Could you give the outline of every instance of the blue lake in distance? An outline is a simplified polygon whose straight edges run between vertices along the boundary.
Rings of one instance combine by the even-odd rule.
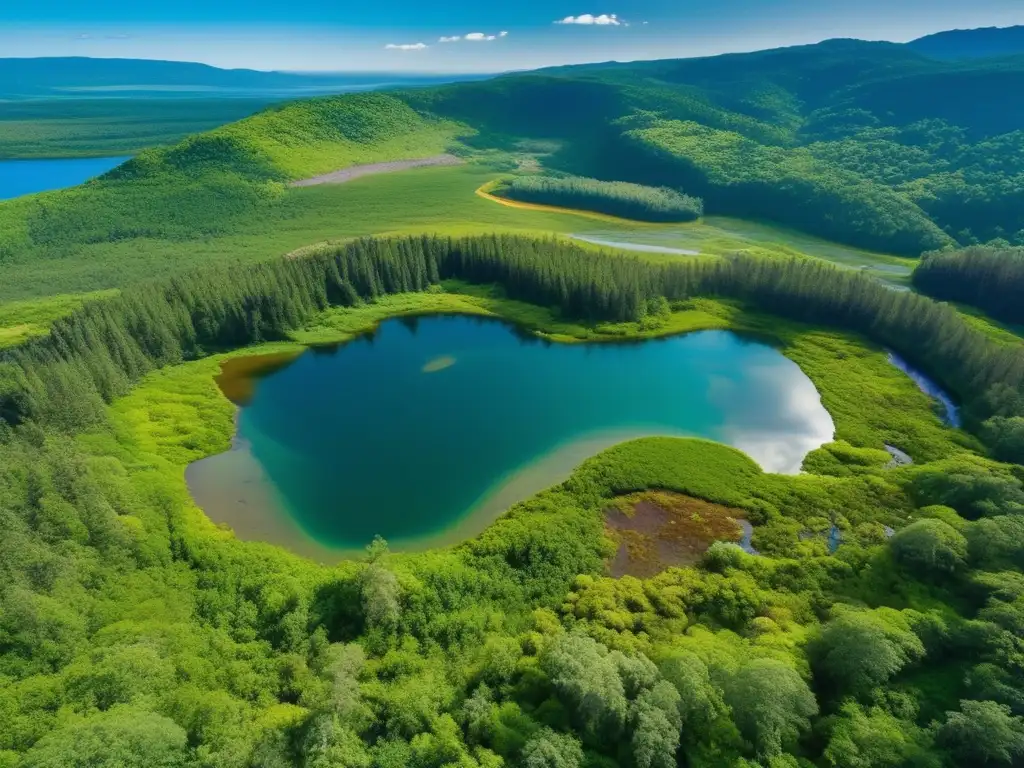
[[[584,459],[620,442],[650,435],[695,436],[713,439],[742,449],[768,471],[796,473],[807,453],[833,438],[834,425],[814,386],[797,365],[771,347],[722,330],[633,343],[554,344],[530,337],[501,322],[457,315],[386,321],[374,334],[334,348],[309,350],[257,379],[251,397],[240,406],[236,449],[192,464],[185,473],[194,498],[213,521],[230,525],[241,539],[269,541],[318,559],[330,560],[363,547],[378,533],[399,551],[449,544],[476,535],[511,505],[565,479]]]
[[[103,174],[131,158],[127,157],[106,157],[99,158],[20,159],[14,160],[0,160],[0,200],[10,199],[29,194],[75,186]]]

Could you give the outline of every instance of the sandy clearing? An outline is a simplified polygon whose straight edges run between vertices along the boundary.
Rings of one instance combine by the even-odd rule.
[[[301,187],[325,184],[341,184],[363,176],[400,171],[414,168],[432,166],[445,166],[458,165],[464,163],[462,159],[450,154],[442,154],[430,157],[410,160],[403,160],[353,166],[312,178],[291,182],[289,186],[296,187]]]

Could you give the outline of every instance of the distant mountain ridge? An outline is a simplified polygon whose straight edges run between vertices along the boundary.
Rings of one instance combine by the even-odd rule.
[[[995,27],[966,30],[956,30],[946,31],[923,37],[906,44],[912,50],[932,58],[947,59],[968,59],[1024,55],[1024,25],[1002,28]]]
[[[455,80],[475,80],[485,76],[372,72],[342,73],[303,73],[246,69],[224,69],[201,63],[158,60],[76,57],[40,57],[36,58],[0,58],[0,98],[15,99],[51,97],[65,95],[114,95],[141,92],[150,96],[209,91],[224,95],[274,94],[279,95],[314,95],[395,85],[438,84]],[[873,43],[872,57],[890,58],[905,66],[907,56],[918,55],[934,59],[956,60],[1024,55],[1024,26],[945,31],[920,38],[905,44]],[[766,55],[770,60],[779,60],[781,51],[801,51],[806,45],[787,49],[777,49],[748,54],[732,54],[696,59],[674,59],[682,69],[691,70],[705,68],[714,73],[729,66],[734,57]],[[840,39],[818,44],[830,47],[839,55],[850,52],[850,46],[867,45],[862,41]],[[574,65],[574,69],[597,68],[616,64]],[[682,62],[715,62],[691,67]],[[556,73],[569,67],[555,67],[543,71]],[[642,66],[642,61],[629,66]]]
[[[145,92],[149,94],[197,93],[207,90],[229,95],[233,93],[244,95],[275,93],[305,95],[363,89],[388,85],[433,84],[468,78],[464,76],[427,75],[403,73],[319,73],[311,74],[245,69],[223,69],[201,63],[137,59],[116,59],[77,57],[43,57],[39,58],[0,58],[0,98],[31,98],[50,97],[84,92],[90,95],[115,95],[119,92]]]

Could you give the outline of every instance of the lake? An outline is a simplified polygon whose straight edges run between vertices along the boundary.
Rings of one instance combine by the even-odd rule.
[[[635,343],[552,344],[500,322],[475,317],[435,317],[385,321],[375,333],[331,349],[309,349],[291,360],[268,358],[266,375],[251,379],[254,357],[228,363],[220,385],[241,403],[235,450],[191,464],[185,476],[194,497],[212,520],[230,525],[241,539],[269,541],[325,561],[363,547],[379,533],[398,551],[450,544],[477,534],[514,503],[563,480],[587,457],[624,440],[653,435],[701,436],[741,448],[769,471],[795,473],[808,452],[831,440],[835,427],[812,383],[795,364],[773,348],[721,330]]]
[[[20,160],[0,160],[0,201],[34,193],[71,187],[103,174],[129,159],[128,157],[107,157],[103,158],[28,159]]]

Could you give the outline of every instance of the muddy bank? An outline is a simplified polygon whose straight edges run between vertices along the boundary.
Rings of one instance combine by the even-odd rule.
[[[296,187],[302,187],[326,184],[341,184],[365,176],[431,166],[449,166],[463,164],[463,160],[451,154],[443,154],[425,158],[410,160],[404,160],[352,166],[319,176],[297,181],[291,182],[289,186]]]
[[[613,577],[628,575],[644,578],[650,577],[669,567],[694,565],[715,541],[737,542],[748,552],[753,552],[750,542],[751,526],[743,517],[745,512],[681,494],[661,491],[651,491],[623,497],[605,510],[606,527],[620,544],[608,567]]]

